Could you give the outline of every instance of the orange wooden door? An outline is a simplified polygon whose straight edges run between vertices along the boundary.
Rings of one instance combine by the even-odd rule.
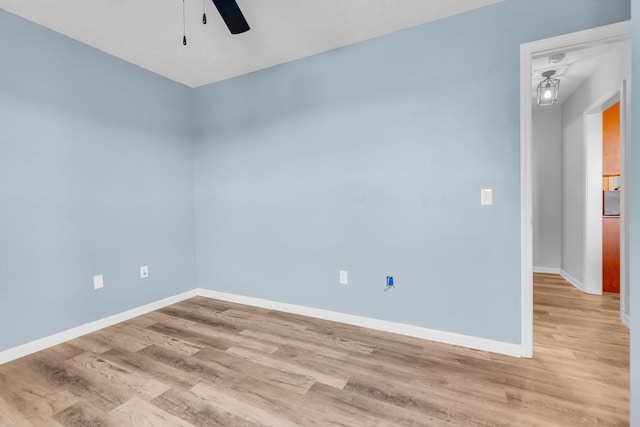
[[[603,292],[620,293],[620,217],[603,217]]]
[[[603,112],[603,175],[607,176],[616,175],[620,175],[621,171],[620,148],[620,103],[618,102]]]
[[[620,293],[620,217],[603,217],[603,281],[603,292]],[[613,176],[620,175],[621,168],[620,153],[620,103],[618,102],[603,112],[603,175],[608,176]]]

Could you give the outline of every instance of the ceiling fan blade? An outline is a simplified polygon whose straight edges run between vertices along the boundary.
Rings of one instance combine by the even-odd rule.
[[[248,31],[250,28],[240,9],[235,0],[212,0],[224,21],[232,34],[239,34]]]

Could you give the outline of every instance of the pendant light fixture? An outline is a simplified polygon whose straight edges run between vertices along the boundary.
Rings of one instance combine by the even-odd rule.
[[[547,105],[553,105],[557,100],[559,94],[559,90],[560,80],[552,78],[556,72],[555,70],[550,70],[542,73],[542,75],[544,78],[538,85],[537,89],[537,93],[538,105],[542,106]]]

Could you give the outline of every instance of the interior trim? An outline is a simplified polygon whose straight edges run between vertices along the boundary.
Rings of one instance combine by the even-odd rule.
[[[159,309],[178,302],[191,298],[197,295],[196,290],[192,290],[187,292],[163,299],[111,316],[75,327],[52,335],[29,342],[0,352],[0,365],[34,353],[96,331]]]
[[[285,303],[276,302],[268,300],[202,289],[198,289],[198,294],[205,297],[231,302],[274,310],[353,325],[393,333],[420,338],[428,340],[511,356],[522,357],[521,345],[516,344],[431,329],[355,315]]]
[[[532,223],[533,213],[532,164],[532,83],[532,58],[540,56],[546,56],[561,52],[597,45],[603,45],[629,39],[630,31],[630,21],[617,23],[589,29],[572,33],[526,43],[520,45],[520,184],[521,206],[521,344],[523,357],[533,357],[533,282],[532,278],[533,268],[533,227]],[[575,283],[563,275],[564,278],[577,287]],[[626,246],[621,249],[626,252]],[[623,263],[625,258],[620,258]]]
[[[0,365],[113,325],[196,296],[200,296],[215,299],[274,310],[337,322],[444,343],[516,357],[522,357],[520,345],[414,326],[354,315],[290,304],[197,288],[193,290],[170,297],[64,331],[11,348],[0,352]]]
[[[586,288],[583,283],[570,274],[563,270],[559,271],[563,279],[564,279],[582,292],[586,294],[590,293],[588,292],[587,292]]]
[[[555,274],[561,275],[561,269],[559,268],[542,267],[538,267],[534,266],[533,269],[533,273]]]

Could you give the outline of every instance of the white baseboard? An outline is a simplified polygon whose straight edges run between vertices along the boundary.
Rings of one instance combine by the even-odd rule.
[[[203,289],[196,289],[199,296],[258,307],[311,317],[348,324],[373,329],[455,345],[516,357],[522,357],[522,348],[520,344],[507,343],[488,339],[429,329],[421,327],[331,311],[284,303]]]
[[[115,315],[92,322],[58,333],[15,347],[0,352],[0,365],[11,361],[62,343],[90,333],[136,317],[198,295],[195,289],[190,291],[135,308]]]
[[[585,293],[588,293],[584,285],[578,280],[562,269],[559,274],[568,282],[581,291]]]
[[[522,348],[520,344],[507,343],[498,341],[420,327],[320,309],[231,294],[203,289],[195,289],[190,291],[164,299],[58,333],[15,347],[0,352],[0,365],[96,331],[130,319],[196,296],[200,296],[291,313],[373,329],[454,345],[516,357],[522,357]]]
[[[534,266],[533,268],[533,272],[536,273],[555,274],[560,275],[561,273],[561,269],[559,268],[539,267]]]
[[[630,328],[630,316],[628,314],[624,314],[621,318],[622,321],[625,326],[627,326],[627,328]]]

